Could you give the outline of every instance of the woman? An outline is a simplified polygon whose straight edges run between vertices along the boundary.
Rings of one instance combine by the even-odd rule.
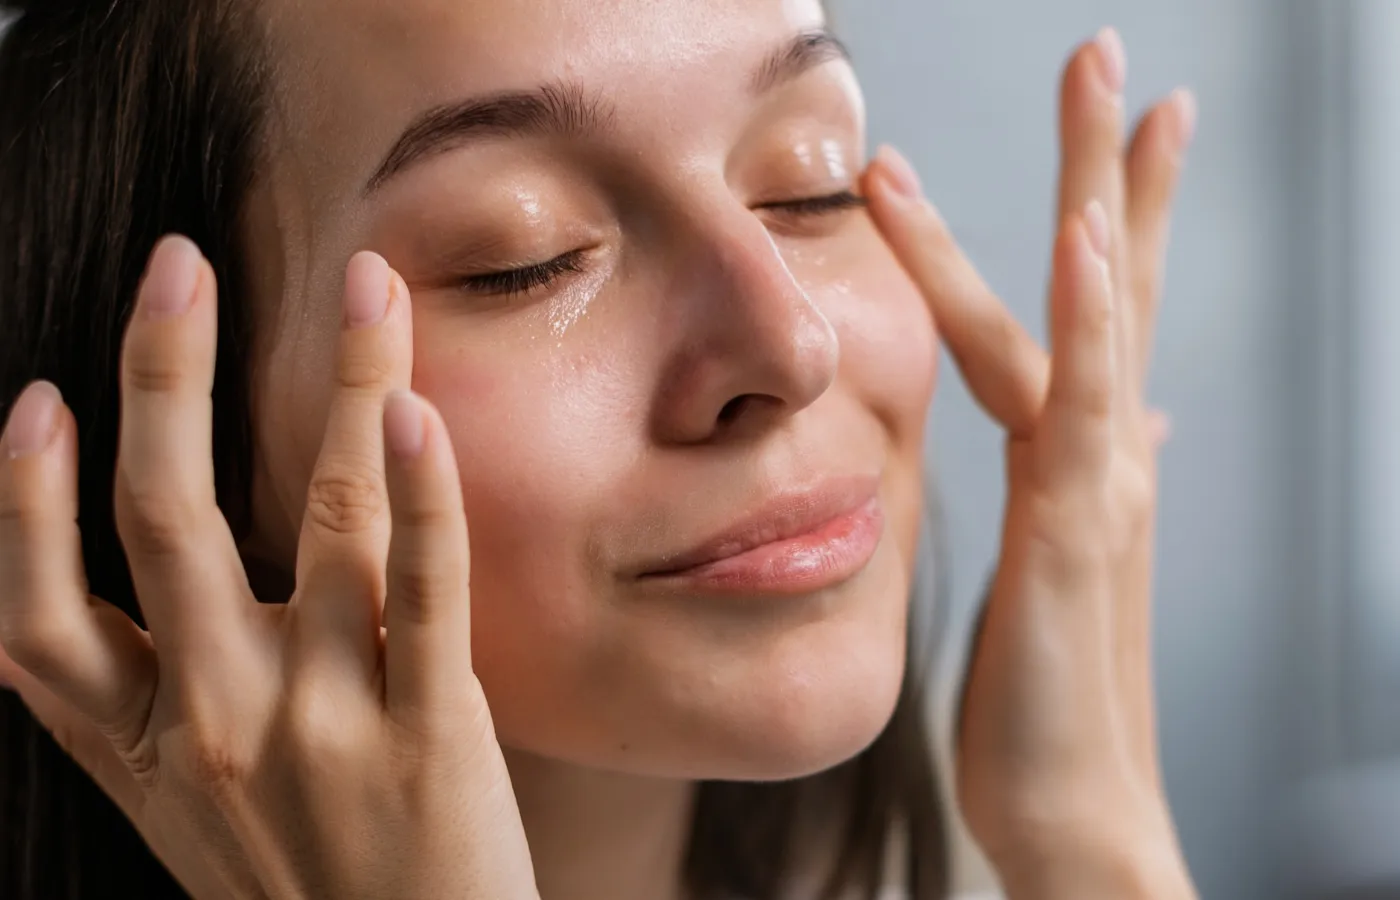
[[[1192,895],[1158,780],[1146,644],[1154,427],[1140,400],[1171,191],[1193,121],[1186,96],[1154,108],[1124,150],[1122,46],[1110,31],[1079,49],[1064,80],[1064,161],[1052,294],[1054,356],[1042,354],[978,280],[895,154],[866,167],[860,92],[816,0],[741,2],[132,0],[30,3],[0,49],[1,392],[13,402],[0,453],[0,619],[6,681],[4,897],[179,896],[162,865],[191,897],[756,898],[874,895],[886,879],[918,899],[944,893],[942,827],[922,724],[918,666],[906,666],[910,589],[920,522],[922,437],[936,369],[933,318],[982,404],[1008,429],[1006,536],[961,714],[958,778],[961,806],[1013,898]],[[38,733],[31,712],[132,823],[128,828]]]

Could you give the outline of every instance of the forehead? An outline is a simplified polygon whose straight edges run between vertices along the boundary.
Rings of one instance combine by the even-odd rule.
[[[752,66],[784,39],[825,22],[819,0],[266,0],[268,26],[277,70],[279,131],[322,171],[362,178],[407,122],[423,110],[484,92],[527,90],[546,83],[573,82],[622,106],[646,106],[672,115],[744,89]]]

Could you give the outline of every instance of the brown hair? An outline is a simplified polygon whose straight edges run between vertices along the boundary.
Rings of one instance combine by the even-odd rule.
[[[48,378],[61,388],[80,426],[80,523],[91,590],[142,621],[113,521],[112,499],[119,405],[116,373],[123,330],[147,255],[162,234],[185,233],[203,248],[221,285],[214,448],[220,505],[237,535],[247,528],[252,452],[248,373],[252,330],[238,226],[258,162],[261,103],[269,76],[257,51],[264,43],[245,0],[0,0],[0,11],[19,12],[0,48],[0,414],[31,379]],[[850,762],[820,775],[783,784],[702,784],[687,862],[687,877],[697,896],[776,900],[797,874],[822,863],[830,870],[828,896],[853,891],[874,899],[883,878],[903,884],[913,900],[937,900],[947,890],[944,826],[924,715],[923,672],[911,661],[893,720],[871,747]],[[151,899],[185,896],[110,802],[42,730],[15,696],[0,695],[0,896],[14,900],[139,896]],[[886,850],[897,840],[908,845],[907,872],[885,873]]]

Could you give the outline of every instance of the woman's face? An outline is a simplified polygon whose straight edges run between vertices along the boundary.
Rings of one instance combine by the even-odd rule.
[[[907,602],[919,517],[922,430],[935,374],[935,340],[925,307],[862,210],[849,202],[864,160],[862,99],[850,67],[826,38],[819,0],[265,0],[277,74],[269,163],[249,215],[259,304],[258,537],[290,569],[307,486],[327,416],[346,260],[361,248],[381,252],[412,290],[414,388],[442,410],[455,445],[471,532],[474,661],[504,745],[568,762],[655,775],[735,779],[794,777],[839,763],[873,740],[893,709],[903,670]]]

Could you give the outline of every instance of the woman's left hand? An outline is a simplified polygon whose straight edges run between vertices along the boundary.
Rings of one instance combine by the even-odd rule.
[[[1061,104],[1060,238],[1052,296],[1054,359],[1029,337],[976,273],[923,193],[911,167],[891,151],[885,151],[865,179],[873,217],[929,303],[936,325],[977,401],[1007,431],[1009,494],[1002,552],[970,670],[958,735],[958,789],[966,820],[1014,897],[1121,896],[1183,897],[1192,895],[1160,781],[1152,681],[1150,590],[1156,497],[1156,450],[1164,436],[1164,420],[1144,402],[1144,385],[1156,316],[1172,195],[1195,122],[1194,100],[1183,91],[1148,111],[1125,147],[1122,102],[1125,61],[1117,33],[1107,30],[1073,55],[1064,75]],[[1108,286],[1095,286],[1085,255],[1102,252]],[[1084,246],[1096,224],[1106,226],[1102,251]],[[1100,347],[1094,333],[1107,329]]]

